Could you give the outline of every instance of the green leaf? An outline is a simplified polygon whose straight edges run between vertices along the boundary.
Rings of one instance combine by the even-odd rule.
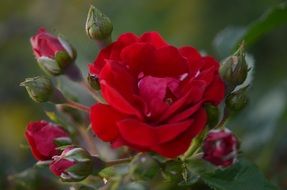
[[[260,18],[248,27],[248,29],[243,38],[246,44],[249,45],[257,41],[262,35],[267,33],[274,29],[279,27],[287,23],[287,4],[285,3],[268,10],[268,11]]]
[[[283,3],[279,5],[272,8],[267,11],[257,20],[252,23],[246,27],[227,27],[216,36],[214,40],[214,46],[216,50],[220,57],[225,57],[231,53],[237,46],[240,42],[244,40],[246,45],[249,46],[257,41],[265,34],[287,23],[287,3]]]
[[[208,185],[212,188],[216,190],[243,190],[241,189],[248,190],[276,190],[277,188],[269,182],[257,168],[255,165],[246,160],[241,159],[239,162],[232,166],[228,168],[224,169],[217,169],[215,172],[211,173],[205,173],[201,175],[202,180]]]

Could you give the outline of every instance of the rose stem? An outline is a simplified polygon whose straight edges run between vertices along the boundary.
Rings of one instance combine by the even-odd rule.
[[[69,106],[69,107],[83,111],[88,113],[90,112],[90,108],[86,106],[79,103],[75,102],[71,100],[67,100],[67,103],[62,104],[68,106]]]
[[[229,116],[229,114],[226,108],[224,111],[224,114],[222,120],[214,127],[215,129],[222,128],[223,128],[223,127]]]
[[[123,158],[125,159],[120,159],[106,162],[107,167],[108,166],[111,166],[120,164],[129,162],[133,159],[131,158]]]
[[[195,139],[194,144],[193,142],[191,146],[183,156],[182,159],[185,160],[191,156],[196,152],[198,152],[196,151],[200,148],[201,142],[201,141],[197,139]]]
[[[97,102],[101,103],[105,103],[105,101],[102,97],[102,96],[99,91],[94,90],[87,82],[88,81],[82,80],[80,83],[80,85],[84,88],[89,92],[90,92],[90,93]]]

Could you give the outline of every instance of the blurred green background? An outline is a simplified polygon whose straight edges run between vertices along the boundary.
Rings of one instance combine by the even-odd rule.
[[[94,5],[105,12],[112,19],[114,26],[113,38],[124,32],[133,32],[138,34],[153,30],[160,32],[168,42],[177,46],[190,45],[221,59],[214,47],[214,38],[226,27],[231,26],[237,28],[247,26],[262,15],[268,9],[282,2],[278,0],[218,0],[214,1],[208,0],[108,0],[30,0],[1,0],[0,5],[0,136],[0,189],[14,189],[13,181],[10,176],[31,166],[35,162],[25,144],[24,131],[26,124],[31,120],[37,120],[45,118],[41,105],[36,104],[29,99],[24,89],[19,87],[19,83],[26,77],[30,77],[42,74],[36,63],[30,46],[29,39],[37,30],[41,26],[46,27],[50,32],[63,34],[78,50],[78,59],[77,63],[85,74],[87,73],[86,65],[94,59],[98,50],[94,42],[88,39],[85,33],[84,28],[87,13],[90,3]],[[287,74],[287,24],[269,32],[249,47],[248,51],[254,59],[256,67],[253,78],[253,83],[250,93],[250,102],[247,108],[232,120],[229,125],[241,139],[243,152],[258,165],[271,180],[283,189],[287,189]]]

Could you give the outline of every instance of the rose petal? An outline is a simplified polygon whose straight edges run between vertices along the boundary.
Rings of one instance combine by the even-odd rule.
[[[160,119],[157,121],[162,122],[167,119],[173,114],[177,111],[183,107],[188,105],[189,104],[196,103],[201,100],[204,95],[205,90],[206,88],[206,84],[204,81],[194,80],[195,81],[191,81],[189,85],[190,85],[189,91],[186,93],[179,99],[172,104],[160,118]]]
[[[97,104],[91,107],[90,118],[92,126],[92,128],[96,135],[104,141],[113,141],[117,139],[118,137],[118,130],[116,124],[118,121],[123,119],[123,118],[127,116],[117,111],[110,106],[108,105],[101,104]]]
[[[128,46],[123,49],[121,53],[121,58],[124,64],[128,65],[129,69],[133,70],[136,74],[137,75],[142,71],[144,71],[146,66],[147,68],[149,64],[150,65],[154,65],[156,63],[154,63],[156,59],[155,48],[151,44],[141,43],[135,43],[133,44]]]
[[[125,113],[129,115],[133,115],[137,117],[139,119],[143,119],[143,117],[140,111],[136,109],[133,105],[122,96],[119,92],[109,85],[108,85],[106,81],[102,80],[100,81],[102,93],[105,99],[112,107],[121,112]]]
[[[209,102],[214,103],[212,104],[217,105],[224,99],[225,93],[225,87],[224,83],[220,78],[218,75],[216,75],[213,80],[211,84],[207,87],[207,89],[205,93],[204,99]]]
[[[148,75],[159,77],[176,77],[188,71],[188,67],[186,59],[183,58],[175,47],[171,46],[165,46],[156,50],[156,61],[154,65],[149,64],[145,69],[145,74]]]
[[[160,35],[158,32],[148,32],[144,33],[140,38],[139,41],[144,42],[149,42],[153,45],[158,48],[165,46],[167,46],[168,45]]]
[[[200,102],[181,112],[175,115],[175,116],[168,120],[169,123],[179,122],[184,120],[190,117],[201,108],[202,104],[202,101],[200,101]]]
[[[207,120],[207,116],[205,111],[202,109],[200,109],[197,114],[192,117],[195,119],[192,125],[193,126],[190,126],[188,130],[183,133],[175,139],[169,142],[152,147],[152,150],[164,156],[172,158],[176,157],[184,153],[189,147],[193,138],[201,132],[205,126]]]
[[[191,126],[193,122],[193,120],[189,120],[182,122],[178,123],[174,123],[158,126],[151,126],[135,119],[127,119],[125,120],[119,121],[118,124],[119,131],[124,140],[133,145],[146,147],[153,146],[157,144],[164,143],[171,140],[175,138],[181,134]]]
[[[137,82],[135,77],[131,75],[129,71],[125,66],[114,61],[106,60],[106,63],[103,69],[101,70],[100,75],[100,79],[106,81],[107,85],[108,84],[116,90],[124,97],[128,100],[132,100],[132,96],[136,93],[137,87]]]
[[[102,49],[97,57],[93,63],[94,66],[89,66],[90,70],[90,73],[93,74],[98,75],[105,64],[105,60],[108,59],[116,60],[120,60],[120,56],[122,49],[132,43],[137,41],[138,39],[139,38],[135,35],[131,33],[125,33],[121,35],[120,35],[117,41],[114,42],[105,48]]]
[[[89,65],[89,71],[90,73],[95,75],[99,75],[99,74],[101,70],[105,65],[105,60],[108,59],[109,59],[111,52],[113,48],[114,44],[112,44],[108,46],[100,51],[97,57],[93,63]]]
[[[201,64],[202,66],[202,62],[201,60],[202,58],[199,52],[194,48],[189,46],[185,46],[180,48],[179,49],[180,54],[185,57],[188,61],[189,70],[190,72],[188,73],[192,76],[195,75],[198,70],[200,70]]]

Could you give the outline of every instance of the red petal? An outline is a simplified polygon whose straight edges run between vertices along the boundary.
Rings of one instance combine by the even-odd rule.
[[[175,115],[175,116],[168,120],[169,123],[179,122],[191,117],[192,115],[200,109],[202,105],[202,101],[200,101],[200,102],[181,112]]]
[[[217,105],[224,99],[225,93],[225,87],[224,83],[220,78],[218,75],[216,75],[213,80],[213,81],[207,88],[204,99],[216,105]]]
[[[117,122],[127,116],[117,111],[108,105],[101,104],[97,104],[91,107],[90,118],[91,120],[92,128],[96,135],[104,141],[113,141],[117,139],[118,137],[118,130],[116,125],[116,121]]]
[[[195,120],[188,130],[184,132],[181,136],[179,136],[175,139],[167,143],[166,143],[153,147],[152,150],[164,156],[172,158],[176,157],[184,153],[189,147],[193,138],[200,133],[203,129],[206,123],[207,119],[206,112],[202,109],[200,109],[197,114],[193,117]]]
[[[118,40],[114,42],[105,48],[101,50],[95,61],[93,62],[94,66],[95,67],[91,70],[90,68],[90,72],[93,74],[98,75],[105,64],[105,60],[108,59],[120,60],[120,54],[123,48],[134,42],[135,42],[138,40],[137,36],[131,33],[126,33],[119,36]]]
[[[195,81],[191,81],[189,88],[189,91],[184,94],[184,96],[183,96],[172,104],[166,111],[159,120],[159,122],[161,122],[169,118],[170,116],[183,107],[188,105],[189,104],[196,103],[201,100],[204,94],[207,84],[203,81],[193,80]]]
[[[167,46],[168,45],[160,35],[158,32],[148,32],[144,33],[140,38],[140,41],[143,42],[150,42],[154,46],[158,48],[165,46]]]
[[[183,58],[180,54],[177,48],[170,46],[164,46],[164,47],[157,49],[156,54],[157,58],[155,64],[153,65],[147,65],[150,67],[146,67],[146,74],[149,75],[160,77],[176,77],[182,74],[187,73],[188,73],[188,67],[186,59]]]
[[[131,33],[125,33],[121,35],[120,35],[116,42],[114,42],[111,53],[109,58],[113,60],[120,60],[120,55],[122,50],[129,45],[138,41],[138,37],[135,34]]]
[[[204,63],[203,62],[203,67],[201,69],[205,70],[205,69],[213,67],[215,67],[215,70],[218,70],[219,66],[219,64],[214,58],[210,56],[205,56],[207,57],[203,57],[202,59]]]
[[[106,64],[100,73],[100,79],[106,81],[106,83],[112,87],[116,90],[124,97],[128,100],[132,100],[132,95],[135,94],[137,87],[137,82],[135,77],[131,75],[129,71],[125,66],[114,61],[106,60]]]
[[[188,46],[180,48],[179,47],[179,51],[183,57],[184,56],[188,61],[188,64],[191,76],[195,75],[196,73],[200,68],[202,64],[201,58],[202,60],[202,58],[200,54],[195,48]]]
[[[181,134],[191,126],[193,122],[193,120],[188,120],[183,122],[177,123],[168,124],[159,126],[151,126],[135,119],[127,119],[119,122],[118,121],[118,125],[119,131],[124,140],[131,144],[132,145],[140,146],[150,148],[150,146],[154,146],[158,144],[167,142],[175,138]]]
[[[133,44],[128,46],[123,49],[121,53],[121,58],[123,61],[123,63],[128,65],[130,69],[136,72],[136,74],[144,70],[142,69],[148,65],[154,65],[155,59],[156,61],[155,49],[151,44],[139,43],[135,43]]]
[[[142,115],[140,111],[139,111],[129,102],[116,90],[112,87],[106,83],[107,82],[103,80],[99,83],[101,83],[101,87],[102,93],[106,101],[114,108],[119,111],[127,114],[136,116],[137,118],[142,119]]]
[[[112,49],[114,45],[114,43],[110,45],[100,51],[96,59],[93,63],[89,65],[90,71],[90,73],[95,75],[99,75],[99,74],[101,70],[105,65],[105,60],[108,59],[109,59]]]

